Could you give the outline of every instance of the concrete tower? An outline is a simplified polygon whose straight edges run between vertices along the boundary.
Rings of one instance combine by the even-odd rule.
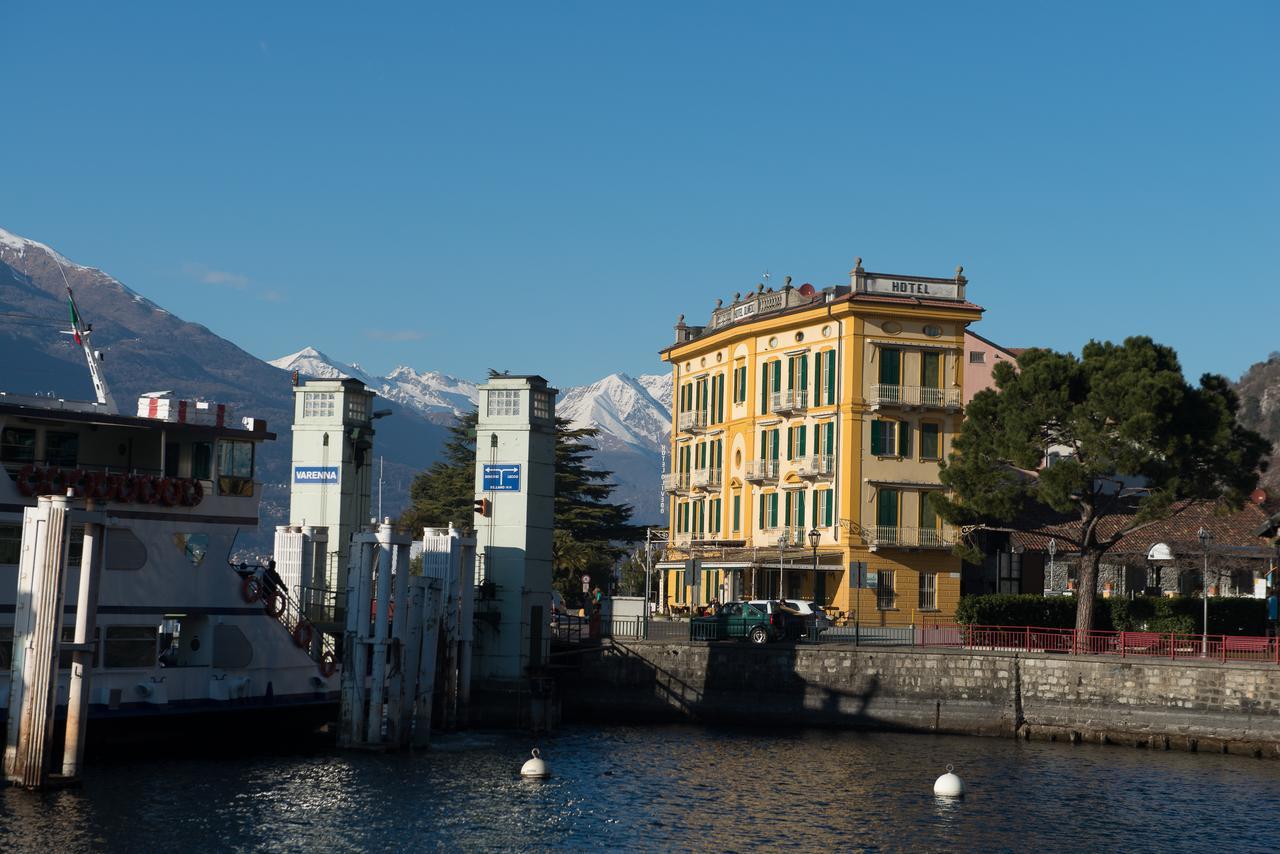
[[[372,407],[375,394],[354,378],[310,381],[294,388],[294,413],[291,482],[290,524],[328,528],[327,553],[323,562],[317,561],[316,582],[323,578],[324,587],[345,591],[347,552],[351,536],[369,521],[372,477]]]
[[[552,570],[551,558],[554,517],[555,441],[554,404],[556,392],[539,376],[492,375],[479,389],[479,412],[476,435],[475,497],[485,508],[474,516],[482,585],[477,610],[498,615],[477,637],[474,670],[477,680],[517,681],[527,675],[527,668],[547,662]]]

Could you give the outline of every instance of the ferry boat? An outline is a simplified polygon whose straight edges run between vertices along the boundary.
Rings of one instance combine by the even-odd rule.
[[[73,508],[92,507],[107,514],[106,545],[99,585],[88,725],[91,740],[103,723],[133,721],[149,731],[161,722],[180,724],[198,714],[242,722],[246,716],[302,729],[337,718],[338,682],[332,641],[303,618],[272,566],[229,562],[238,531],[258,527],[261,485],[256,478],[255,463],[261,443],[276,439],[262,420],[230,418],[223,407],[186,403],[158,394],[141,399],[136,415],[118,414],[99,370],[101,355],[88,346],[89,329],[81,329],[72,299],[72,334],[84,348],[99,400],[82,402],[0,393],[0,664],[0,714],[8,717],[15,614],[24,509],[36,505],[39,495],[71,495]],[[62,638],[72,640],[82,533],[72,520]],[[70,654],[64,652],[57,689],[59,707],[67,704]]]

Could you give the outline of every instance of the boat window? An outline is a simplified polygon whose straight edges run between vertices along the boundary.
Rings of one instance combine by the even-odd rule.
[[[206,442],[197,442],[192,444],[192,467],[191,476],[196,479],[207,480],[212,480],[212,468],[213,454],[212,443]]]
[[[69,650],[60,649],[59,656],[59,669],[69,670],[73,662],[72,657],[73,653]],[[73,643],[75,638],[75,625],[62,626],[61,641],[64,643]],[[95,669],[99,666],[98,647],[98,640],[101,634],[100,629],[95,628],[94,639],[94,647],[92,657],[91,668]],[[74,620],[72,616],[68,613],[67,620]]]
[[[79,435],[73,432],[47,431],[45,438],[45,461],[49,466],[72,467],[77,466]]]
[[[7,564],[18,564],[20,560],[22,529],[21,525],[0,525],[0,565]]]
[[[253,488],[254,442],[239,440],[222,440],[219,444],[218,471],[218,488],[220,494],[246,496],[252,495]]]
[[[237,626],[224,624],[213,626],[213,637],[212,666],[216,668],[237,669],[248,667],[253,658],[253,646]]]
[[[138,570],[144,567],[148,558],[147,550],[141,540],[128,529],[113,527],[107,530],[106,550],[104,569],[115,571],[127,571]]]
[[[0,626],[0,672],[9,673],[11,666],[11,661],[14,630],[12,626]]]
[[[155,666],[157,658],[157,629],[155,625],[142,626],[116,625],[105,627],[104,658],[105,668],[151,668]]]
[[[164,474],[166,477],[175,478],[179,476],[179,465],[181,453],[180,446],[177,442],[166,442],[164,450]]]
[[[0,431],[0,462],[13,465],[5,465],[11,474],[16,473],[25,463],[34,462],[35,458],[36,433],[35,429],[7,427]]]

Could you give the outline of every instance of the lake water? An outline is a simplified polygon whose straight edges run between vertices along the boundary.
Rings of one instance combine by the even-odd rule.
[[[1274,851],[1280,848],[1280,762],[1244,758],[977,738],[803,730],[788,733],[692,726],[563,728],[554,738],[475,733],[439,736],[430,751],[412,755],[379,755],[322,750],[292,755],[131,760],[103,756],[90,762],[82,787],[39,795],[9,788],[0,795],[0,851],[125,851],[408,851],[439,849],[741,850],[790,847],[806,850],[1211,851]],[[965,780],[969,795],[956,801],[934,798],[931,784],[949,762]],[[536,743],[555,776],[547,781],[521,781],[517,771]]]

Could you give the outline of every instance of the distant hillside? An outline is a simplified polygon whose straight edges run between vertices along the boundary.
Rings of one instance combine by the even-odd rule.
[[[147,391],[171,390],[180,397],[205,399],[231,405],[239,415],[264,418],[279,438],[260,452],[260,476],[265,483],[263,530],[287,520],[287,484],[291,449],[292,393],[289,373],[260,360],[199,324],[181,319],[97,269],[72,263],[49,247],[0,229],[0,363],[5,366],[0,379],[0,390],[18,393],[52,393],[72,399],[92,399],[93,392],[83,355],[60,330],[67,328],[68,309],[59,258],[85,321],[94,324],[94,346],[105,351],[104,371],[121,411],[130,414],[137,396]],[[407,501],[408,480],[437,457],[446,431],[411,409],[390,401],[395,416],[377,422],[376,452],[386,457],[384,508],[395,514]]]
[[[1269,470],[1262,475],[1262,485],[1273,498],[1280,497],[1280,455],[1274,452],[1280,450],[1280,352],[1272,352],[1266,361],[1256,363],[1247,370],[1237,384],[1237,390],[1241,399],[1241,422],[1246,426],[1259,432],[1273,443],[1273,455]]]

